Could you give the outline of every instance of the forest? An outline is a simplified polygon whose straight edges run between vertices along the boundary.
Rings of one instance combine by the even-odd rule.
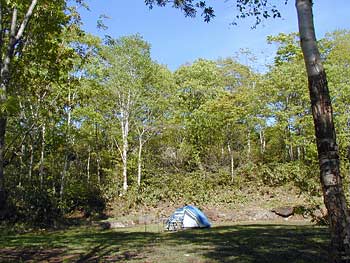
[[[268,36],[266,42],[278,48],[273,61],[263,72],[253,53],[245,50],[235,56],[210,60],[202,58],[181,66],[174,71],[152,59],[152,44],[138,34],[114,38],[107,35],[103,38],[83,31],[78,11],[62,0],[52,1],[44,0],[33,14],[28,4],[19,4],[13,0],[9,6],[0,1],[1,36],[0,143],[0,220],[9,224],[42,227],[54,226],[68,215],[80,210],[86,218],[97,217],[115,206],[125,214],[134,209],[151,208],[166,204],[174,206],[189,203],[197,205],[227,206],[244,200],[244,196],[238,194],[245,188],[254,189],[285,186],[292,187],[307,199],[306,207],[313,209],[323,206],[314,124],[311,111],[307,77],[298,33]],[[350,32],[345,29],[329,33],[317,42],[325,69],[331,96],[345,195],[349,195],[350,115],[349,101],[350,97]]]
[[[254,54],[244,52],[249,65],[243,65],[235,57],[222,58],[215,61],[200,59],[191,64],[185,64],[173,72],[151,59],[151,45],[139,35],[126,36],[116,39],[108,36],[104,39],[82,32],[73,13],[62,29],[49,39],[33,39],[25,49],[19,49],[13,59],[13,81],[9,83],[6,102],[1,108],[8,116],[6,147],[4,151],[5,175],[4,185],[8,196],[8,207],[12,217],[20,218],[28,214],[34,222],[50,220],[76,209],[101,210],[112,200],[128,198],[131,206],[139,204],[155,205],[161,201],[182,199],[186,202],[212,199],[209,190],[221,192],[223,187],[232,188],[236,183],[251,182],[273,185],[293,183],[303,192],[312,196],[321,194],[318,181],[317,156],[308,95],[305,91],[307,81],[297,34],[269,36],[266,41],[279,47],[273,63],[264,74],[256,72]],[[333,102],[343,174],[348,172],[349,111],[347,103],[350,95],[348,64],[350,60],[350,35],[348,31],[330,32],[319,44],[327,71]],[[47,41],[45,49],[37,50],[34,45],[43,44],[39,41]],[[176,193],[179,184],[183,184],[184,193]]]

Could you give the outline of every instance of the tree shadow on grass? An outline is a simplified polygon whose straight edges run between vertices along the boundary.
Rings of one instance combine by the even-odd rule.
[[[0,235],[0,262],[80,262],[113,262],[128,261],[134,259],[142,260],[144,252],[142,249],[146,247],[159,237],[157,233],[110,231],[105,231],[98,228],[77,228],[73,230],[38,233]]]
[[[327,228],[308,226],[280,225],[256,225],[219,226],[208,229],[198,229],[181,231],[172,233],[133,232],[129,230],[105,231],[98,229],[83,229],[79,228],[69,231],[63,231],[41,234],[4,236],[0,237],[0,262],[16,262],[20,259],[25,262],[31,260],[31,262],[154,262],[160,262],[161,256],[155,254],[165,254],[176,250],[180,251],[182,256],[186,253],[193,255],[193,259],[179,258],[177,262],[268,262],[272,263],[293,262],[317,263],[328,262],[327,250],[329,237]],[[161,261],[165,263],[174,261]]]
[[[308,263],[315,262],[319,263],[328,261],[329,236],[328,229],[323,227],[308,226],[264,225],[223,226],[205,230],[195,230],[179,232],[174,234],[175,238],[172,239],[174,244],[189,241],[199,246],[195,246],[203,249],[202,255],[211,262],[267,262],[271,263],[292,262],[303,262]]]

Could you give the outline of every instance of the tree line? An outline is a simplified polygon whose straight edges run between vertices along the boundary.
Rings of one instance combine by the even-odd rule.
[[[261,177],[266,184],[277,185],[292,181],[303,191],[315,194],[320,191],[317,179],[317,154],[308,97],[304,90],[307,82],[303,69],[303,62],[297,34],[282,34],[268,37],[268,42],[278,47],[274,61],[266,73],[258,73],[251,68],[256,64],[253,53],[243,53],[250,65],[244,65],[236,58],[232,57],[215,60],[199,59],[192,63],[181,66],[174,72],[152,60],[150,45],[138,35],[127,36],[116,39],[108,37],[104,39],[84,33],[77,39],[65,40],[65,52],[70,52],[60,65],[63,69],[58,78],[47,80],[48,74],[21,74],[15,82],[27,87],[20,96],[14,94],[6,112],[11,112],[7,128],[5,155],[5,185],[11,199],[15,204],[18,198],[35,197],[36,201],[54,202],[53,206],[69,210],[78,206],[86,194],[107,199],[127,193],[129,186],[136,188],[147,187],[149,178],[194,173],[226,175],[226,183],[230,184],[240,177],[248,178]],[[337,31],[327,35],[320,43],[326,66],[330,72],[330,86],[335,98],[334,104],[339,136],[339,145],[343,160],[347,158],[349,134],[349,121],[347,113],[347,72],[342,73],[343,79],[339,79],[339,70],[343,72],[350,58],[346,47],[350,34],[346,31]],[[348,169],[347,162],[343,162],[343,172]],[[342,89],[331,88],[343,85]],[[26,86],[34,81],[33,87]],[[65,70],[70,63],[70,70]]]

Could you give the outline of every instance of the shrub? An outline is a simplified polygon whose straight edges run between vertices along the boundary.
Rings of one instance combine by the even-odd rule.
[[[76,184],[73,183],[66,187],[66,192],[63,200],[61,204],[65,212],[71,212],[77,210],[84,212],[87,217],[94,215],[101,214],[105,210],[106,206],[106,201],[101,191],[98,187],[87,184],[76,183]]]
[[[37,187],[19,187],[10,195],[9,202],[9,208],[11,211],[11,217],[7,218],[12,222],[25,222],[26,224],[38,226],[50,226],[54,225],[57,219],[61,217],[61,212],[57,204],[57,200],[53,192],[47,189],[41,189]]]

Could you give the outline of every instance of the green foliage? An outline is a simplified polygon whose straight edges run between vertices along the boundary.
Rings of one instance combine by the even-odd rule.
[[[0,113],[2,114],[6,112],[9,116],[12,116],[18,113],[19,111],[19,105],[18,100],[16,97],[12,96],[8,96],[6,102],[1,104],[0,107]]]
[[[302,52],[300,47],[299,44],[299,37],[297,33],[293,33],[289,34],[280,33],[276,36],[268,36],[267,39],[268,43],[270,44],[274,43],[279,45],[276,54],[275,59],[275,63],[276,65],[280,65],[286,62],[290,62],[294,60],[302,60],[303,58]]]
[[[101,190],[98,187],[87,184],[81,184],[81,182],[70,183],[66,190],[63,202],[61,203],[63,210],[67,213],[76,211],[80,211],[84,212],[85,216],[88,217],[101,214],[105,211],[106,205],[106,201]]]
[[[236,193],[230,182],[230,178],[227,173],[213,174],[203,174],[196,172],[192,173],[182,174],[160,175],[162,174],[147,177],[139,188],[135,187],[130,188],[126,195],[123,196],[115,201],[124,204],[118,209],[127,209],[126,210],[143,206],[150,207],[156,207],[161,203],[179,205],[192,204],[202,206],[207,204],[216,205],[221,205],[241,202],[244,198]]]
[[[200,59],[173,72],[151,60],[151,46],[138,35],[117,39],[107,38],[103,40],[81,32],[78,24],[69,24],[58,12],[59,24],[52,25],[52,34],[46,32],[48,39],[34,38],[31,51],[16,59],[15,81],[8,92],[6,102],[0,106],[9,115],[5,149],[6,172],[5,184],[12,204],[14,220],[19,220],[20,216],[29,214],[28,221],[40,224],[53,224],[54,219],[76,210],[83,211],[87,216],[99,214],[109,205],[117,204],[124,212],[141,206],[152,207],[165,203],[181,205],[188,203],[200,205],[233,205],[247,203],[246,191],[290,185],[298,187],[301,193],[317,198],[320,194],[313,124],[306,90],[307,82],[296,34],[280,34],[268,39],[279,46],[274,62],[266,74],[259,74],[231,57],[214,61]],[[334,98],[334,108],[342,165],[342,174],[348,174],[348,153],[350,136],[349,115],[349,33],[345,31],[332,33],[320,42],[329,78],[329,86]],[[127,140],[127,167],[129,189],[123,192],[123,158],[121,153],[123,138]],[[138,164],[142,169],[141,185],[137,186]],[[47,48],[41,57],[37,46],[41,43]],[[345,188],[350,183],[345,177]],[[248,56],[243,50],[241,56]],[[48,11],[55,7],[50,5]]]
[[[318,176],[317,170],[317,166],[311,167],[300,162],[288,162],[284,163],[274,163],[264,164],[259,166],[257,174],[262,180],[266,185],[274,186],[283,185],[292,182],[299,188],[302,192],[310,194],[310,196],[321,195]]]
[[[26,225],[43,226],[41,227],[49,226],[53,226],[62,215],[61,211],[59,207],[57,198],[53,192],[48,190],[42,189],[37,188],[39,187],[30,187],[27,186],[23,187],[17,187],[14,191],[10,196],[9,204],[9,208],[11,212],[8,219],[12,222],[17,223],[25,223]]]

